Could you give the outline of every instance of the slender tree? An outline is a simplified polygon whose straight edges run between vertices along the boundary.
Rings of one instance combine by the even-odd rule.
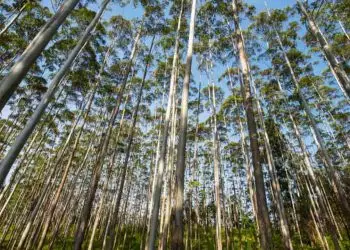
[[[186,144],[188,112],[189,89],[191,73],[193,51],[193,47],[195,28],[196,6],[196,0],[192,0],[190,24],[186,62],[182,96],[181,103],[181,109],[179,127],[179,140],[177,150],[176,172],[175,179],[175,186],[174,190],[175,196],[175,218],[174,225],[172,233],[172,242],[171,248],[175,250],[176,249],[184,249],[184,244],[183,240],[184,234],[183,210],[184,194],[184,181],[186,149]]]
[[[260,243],[263,249],[267,249],[271,248],[271,227],[269,217],[264,184],[264,180],[260,158],[258,139],[256,122],[254,117],[253,102],[253,97],[251,92],[248,59],[245,51],[243,38],[239,23],[239,11],[237,1],[233,0],[232,2],[233,12],[233,18],[236,31],[236,35],[237,51],[240,62],[242,75],[242,91],[244,106],[246,114],[250,141],[250,145],[252,156],[252,162],[254,170],[254,174],[257,205],[257,218],[259,226]]]
[[[46,46],[50,41],[58,29],[77,4],[78,4],[79,0],[66,0],[62,5],[59,10],[45,25],[28,46],[14,66],[11,69],[7,76],[1,81],[0,86],[0,110],[2,110],[14,92],[33,64],[40,55]]]

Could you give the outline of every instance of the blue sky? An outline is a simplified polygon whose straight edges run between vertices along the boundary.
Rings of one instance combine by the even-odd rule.
[[[135,8],[131,5],[124,7],[123,8],[116,4],[112,4],[110,8],[109,7],[109,11],[104,14],[104,18],[108,18],[112,15],[122,15],[127,18],[132,18],[139,17],[142,15],[142,11],[141,7]],[[269,8],[282,8],[293,5],[297,2],[294,0],[266,0],[267,4],[268,4]],[[245,0],[243,1],[247,3],[255,6],[258,12],[265,9],[265,0]],[[95,9],[96,5],[94,5]],[[100,3],[100,1],[97,2]],[[199,0],[198,3],[200,2]]]

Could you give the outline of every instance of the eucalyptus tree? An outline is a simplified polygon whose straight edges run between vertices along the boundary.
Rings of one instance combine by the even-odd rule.
[[[283,204],[281,187],[280,183],[281,179],[277,172],[276,164],[273,153],[268,132],[267,131],[267,127],[265,123],[265,117],[264,112],[261,106],[262,105],[260,92],[257,88],[256,79],[252,79],[252,87],[256,96],[256,101],[257,111],[261,129],[262,131],[264,144],[265,146],[267,162],[269,173],[271,180],[271,189],[273,193],[273,199],[278,213],[281,232],[283,239],[284,247],[287,249],[293,249],[291,239],[290,232],[287,219],[285,206]],[[253,75],[257,75],[254,71],[255,66],[252,70]]]
[[[10,100],[8,108],[10,113],[9,118],[17,117],[18,119],[13,120],[14,124],[6,124],[2,131],[4,136],[4,142],[8,145],[2,144],[2,150],[5,150],[12,143],[15,136],[23,125],[37,103],[42,93],[46,91],[46,80],[43,74],[47,72],[41,64],[44,60],[40,58],[35,66],[34,65],[28,73],[25,81],[30,83],[20,87],[15,97]],[[6,73],[7,69],[17,58],[20,53],[24,50],[27,43],[37,34],[47,18],[52,14],[49,11],[39,4],[34,4],[32,7],[33,12],[22,16],[17,25],[13,27],[13,31],[7,33],[0,38],[0,61],[1,67],[0,73],[2,77]],[[7,112],[3,112],[3,118],[7,119]],[[29,106],[28,103],[34,104]]]
[[[326,222],[331,234],[337,229],[332,225],[328,218],[328,213],[323,201],[324,200],[323,196],[320,192],[319,186],[315,178],[315,174],[312,168],[312,166],[309,152],[307,150],[300,131],[297,121],[301,122],[303,119],[297,110],[292,111],[290,107],[286,107],[285,94],[280,92],[279,83],[275,80],[273,75],[269,75],[274,71],[267,69],[261,73],[264,79],[266,77],[268,82],[261,83],[261,91],[265,97],[267,108],[270,114],[266,124],[269,129],[268,131],[270,138],[275,138],[271,141],[274,149],[273,151],[275,156],[279,179],[282,181],[281,186],[284,193],[285,204],[288,204],[290,199],[291,212],[296,228],[296,230],[299,235],[301,246],[303,243],[302,231],[300,227],[300,223],[297,218],[296,214],[296,209],[301,206],[300,202],[296,200],[295,196],[299,196],[297,189],[296,191],[296,195],[294,195],[295,190],[291,189],[293,185],[302,185],[302,183],[297,184],[294,175],[295,170],[304,171],[304,165],[311,180],[319,200],[320,209],[323,214],[322,219],[326,217]],[[291,150],[290,142],[287,144],[286,136],[280,131],[284,130],[285,134],[290,128],[292,132],[286,134],[290,137],[297,137],[298,145],[302,151],[301,157],[297,156],[295,151]],[[314,202],[314,198],[311,194],[308,198],[309,198],[312,204]],[[301,166],[298,166],[298,162],[301,162]],[[280,125],[283,129],[278,129]],[[292,180],[289,176],[293,176]],[[293,123],[290,126],[289,122]]]
[[[250,163],[250,159],[247,153],[248,150],[246,141],[245,130],[243,124],[244,120],[243,101],[239,90],[239,86],[235,86],[240,82],[240,75],[238,74],[239,70],[236,68],[228,68],[222,75],[219,80],[227,79],[228,80],[227,84],[230,89],[232,93],[223,103],[221,108],[220,113],[226,114],[227,112],[232,113],[233,119],[226,118],[226,122],[232,125],[234,129],[239,131],[240,139],[240,147],[239,151],[243,154],[246,173],[247,187],[251,204],[252,204],[252,210],[256,221],[256,198],[255,193],[253,189],[253,178]],[[231,155],[233,153],[230,146],[229,147]]]
[[[238,229],[239,237],[241,237],[240,230],[241,222],[243,227],[250,227],[254,228],[257,222],[256,217],[256,202],[255,193],[253,189],[253,178],[251,170],[250,161],[249,157],[246,152],[250,149],[247,148],[245,130],[243,126],[244,116],[244,112],[242,103],[242,99],[239,87],[235,86],[234,82],[239,82],[239,78],[235,79],[235,74],[230,75],[238,70],[234,68],[228,68],[220,78],[224,77],[228,78],[228,84],[231,88],[232,94],[223,101],[219,114],[224,117],[227,129],[233,128],[233,133],[239,134],[239,138],[238,141],[231,141],[225,145],[224,150],[227,154],[224,158],[224,161],[233,173],[232,180],[232,188],[233,194],[229,194],[228,203],[229,204],[233,203],[231,214],[232,214],[233,218],[228,215],[233,221],[231,227],[234,227]],[[248,198],[242,197],[236,189],[236,181],[241,179],[245,180],[245,190],[241,186],[242,191],[244,190],[243,194],[247,193]],[[246,216],[253,219],[251,223],[243,224],[243,218]],[[239,199],[245,199],[245,201],[240,204]],[[252,232],[255,239],[257,241],[254,230]],[[242,215],[242,221],[240,221],[240,212]],[[241,238],[240,238],[240,245],[241,243]]]
[[[104,29],[100,27],[95,31],[95,36],[91,44],[87,45],[87,49],[85,51],[81,51],[79,58],[76,62],[69,75],[61,84],[62,86],[55,98],[55,101],[47,112],[48,113],[41,123],[40,122],[36,132],[27,148],[28,149],[43,128],[54,108],[55,113],[53,117],[57,118],[59,124],[63,122],[63,124],[66,117],[68,118],[72,116],[71,106],[74,106],[74,102],[79,103],[79,92],[83,97],[88,84],[81,84],[77,82],[79,80],[73,76],[86,67],[86,64],[90,65],[90,70],[84,73],[84,79],[88,82],[94,78],[93,73],[97,71],[96,64],[94,49],[100,45],[101,35]],[[72,35],[84,30],[85,27],[94,16],[95,12],[87,10],[86,8],[80,8],[77,12],[73,12],[71,18],[75,23],[79,23],[80,26],[77,30],[76,27],[70,27],[73,32],[67,36],[62,36],[59,41],[51,46],[49,50],[57,50],[57,53],[66,54],[74,45],[72,42]],[[59,65],[66,58],[59,57],[55,57],[55,60],[48,59],[46,63],[50,67],[52,71],[55,71],[55,66]],[[11,180],[13,178],[24,160],[21,161],[15,169],[11,176]],[[62,140],[65,140],[66,131],[65,132],[64,127],[61,136]],[[62,108],[65,107],[68,101],[70,106],[64,109]],[[26,156],[26,152],[23,153],[22,160]],[[80,119],[75,119],[75,126],[79,120]],[[77,108],[82,105],[76,104]],[[61,94],[65,98],[60,98]],[[56,106],[61,108],[55,108]],[[43,133],[47,135],[47,132]]]
[[[28,7],[31,11],[22,14],[21,18],[17,19],[16,24],[11,26],[11,29],[8,29],[7,32],[3,33],[0,38],[0,48],[1,54],[0,58],[1,66],[1,74],[3,75],[5,71],[9,68],[25,49],[27,45],[36,35],[40,30],[40,28],[44,25],[46,20],[52,16],[51,12],[39,3],[30,3]],[[15,1],[10,3],[3,2],[1,6],[1,17],[10,16],[12,10],[23,3]]]
[[[120,105],[123,98],[125,87],[127,83],[129,75],[133,66],[138,48],[141,35],[145,35],[150,27],[156,30],[159,29],[159,20],[157,15],[161,10],[160,6],[155,6],[150,5],[146,6],[142,21],[136,36],[130,58],[126,64],[126,71],[123,76],[121,86],[118,95],[117,103],[114,107],[109,121],[107,134],[102,139],[101,151],[95,166],[96,170],[93,176],[89,192],[89,196],[84,205],[84,209],[79,224],[76,234],[75,248],[80,250],[83,239],[87,221],[90,215],[92,203],[94,198],[98,183],[103,162],[103,155],[106,154],[113,126],[119,111]],[[107,248],[113,248],[114,233],[116,220],[114,217],[107,231]],[[119,210],[122,188],[116,198],[116,203],[112,214]],[[129,155],[132,145],[132,137],[128,138],[129,144],[128,149]],[[120,185],[124,185],[126,171],[122,176],[122,180]],[[128,158],[125,158],[125,164],[128,165]],[[109,236],[113,235],[112,240]]]
[[[207,2],[201,6],[198,16],[198,31],[197,33],[200,38],[200,43],[196,45],[197,53],[200,54],[200,69],[205,72],[208,80],[210,111],[211,115],[210,126],[212,129],[212,142],[213,152],[215,197],[216,215],[216,249],[222,249],[221,234],[222,223],[224,223],[226,239],[226,246],[230,246],[229,225],[228,221],[230,214],[226,212],[226,206],[227,198],[225,194],[225,185],[226,181],[225,174],[225,165],[221,162],[223,159],[221,149],[224,145],[228,128],[226,117],[219,116],[217,109],[221,106],[222,97],[220,94],[220,87],[216,85],[215,73],[216,67],[220,67],[220,64],[225,64],[226,52],[231,50],[226,48],[232,45],[225,42],[227,38],[228,34],[225,21],[220,12],[215,11],[222,6],[218,3]]]
[[[69,74],[69,80],[71,83],[74,90],[75,95],[81,91],[83,92],[84,86],[86,87],[86,85],[80,83],[81,80],[86,79],[87,83],[94,81],[97,83],[92,86],[90,95],[87,93],[85,97],[89,97],[89,100],[83,102],[87,103],[89,107],[86,109],[90,110],[92,102],[94,98],[95,93],[101,79],[96,79],[94,74],[98,72],[98,68],[94,72],[94,63],[97,63],[93,60],[89,60],[88,56],[83,53],[84,57],[79,59],[80,62],[78,64],[82,63],[81,68],[76,70],[78,71],[73,70],[73,74]],[[74,148],[76,148],[79,142],[79,138],[82,132],[82,127],[79,133],[75,140],[75,145],[72,150],[70,154],[70,159],[67,163],[66,170],[68,170],[76,153]],[[94,46],[97,46],[97,50],[100,50],[98,43],[98,41],[94,40],[90,42],[94,44],[91,46],[87,46],[89,52],[86,54],[90,55],[94,60],[96,55],[98,54],[94,54]],[[71,132],[74,131],[74,127],[78,124],[72,124]],[[83,79],[79,74],[85,71],[85,74]],[[78,121],[83,111],[80,111],[80,115],[78,115],[76,121]],[[99,78],[105,72],[100,70]],[[86,71],[86,64],[90,65],[89,66],[89,71]],[[52,211],[53,211],[55,206],[54,204],[57,200],[53,202]],[[125,40],[124,38],[118,41],[120,45],[121,40]],[[85,116],[84,123],[86,122],[86,114]],[[85,20],[85,22],[89,22],[89,20]],[[55,165],[60,164],[56,162]],[[62,181],[64,184],[64,177]],[[121,25],[124,22],[120,22]],[[121,34],[124,32],[120,32],[120,36]],[[93,79],[89,79],[90,76]],[[74,100],[74,94],[72,99]],[[57,192],[58,195],[61,192]],[[47,221],[50,222],[49,218]],[[93,16],[90,15],[92,19]],[[105,64],[106,62],[101,63]],[[122,38],[121,36],[118,38]],[[90,88],[90,86],[87,87]],[[62,139],[65,140],[65,138]]]
[[[174,226],[172,232],[172,249],[184,249],[183,240],[184,230],[183,213],[184,191],[184,181],[186,149],[187,122],[188,118],[188,109],[189,89],[191,73],[193,50],[193,46],[195,30],[196,4],[196,0],[192,0],[191,15],[189,29],[189,34],[187,51],[185,71],[184,79],[183,84],[183,89],[181,103],[181,110],[179,126],[179,140],[177,148],[177,153],[175,185],[174,191],[175,195],[175,203],[174,207],[175,211],[175,217]]]
[[[203,110],[203,106],[201,100],[202,84],[201,79],[198,83],[198,95],[197,100],[191,103],[196,107],[194,112],[196,114],[195,118],[195,122],[194,131],[192,129],[192,133],[194,138],[194,143],[193,162],[191,168],[192,174],[192,178],[189,184],[191,188],[195,190],[194,195],[194,207],[195,219],[194,224],[195,222],[194,231],[194,242],[198,241],[199,235],[200,220],[199,207],[199,188],[200,184],[199,180],[200,176],[199,177],[200,169],[199,171],[200,164],[199,155],[200,151],[199,147],[200,141],[200,124],[199,117]],[[190,194],[192,195],[192,191]],[[192,219],[192,214],[191,217]]]
[[[212,129],[212,149],[214,160],[213,159],[214,167],[214,180],[216,216],[215,218],[216,230],[216,249],[222,249],[221,230],[222,226],[221,203],[221,194],[225,190],[222,190],[222,184],[220,176],[221,169],[220,148],[219,142],[220,142],[218,129],[217,114],[217,103],[220,103],[216,100],[222,99],[223,92],[219,93],[221,89],[214,85],[214,83],[208,83],[210,84],[207,88],[203,88],[203,92],[209,102],[210,111],[212,116],[210,121]],[[223,194],[224,198],[225,200],[225,196]]]
[[[162,124],[164,120],[164,116],[166,111],[162,108],[165,102],[166,84],[170,81],[171,77],[169,74],[169,59],[167,56],[167,51],[172,48],[171,38],[164,36],[160,39],[159,44],[163,52],[164,59],[158,62],[157,67],[154,72],[154,80],[163,86],[156,89],[155,95],[158,96],[157,106],[154,110],[154,123],[153,127],[150,131],[150,135],[154,138],[153,146],[151,146],[152,150],[152,158],[149,170],[148,187],[148,196],[149,200],[146,204],[146,208],[144,216],[144,223],[142,236],[145,238],[145,249],[151,240],[149,233],[154,229],[149,224],[154,212],[154,201],[153,195],[156,193],[156,186],[158,179],[158,171],[157,167],[159,163],[159,159],[161,151],[161,138]],[[162,216],[162,220],[160,226],[160,232],[159,237],[162,241],[159,241],[159,249],[166,246],[168,226],[169,224],[169,217],[163,213]],[[168,165],[165,178],[171,178],[168,169],[173,166]],[[171,190],[171,183],[166,183],[165,189]],[[167,199],[167,208],[170,208],[170,199]],[[142,238],[142,248],[144,243]],[[164,199],[162,204],[165,205]]]
[[[284,106],[285,102],[284,101],[285,96],[279,92],[279,86],[270,68],[259,71],[255,71],[255,75],[260,77],[256,77],[256,84],[263,99],[265,104],[267,116],[265,121],[266,131],[268,135],[271,149],[274,160],[275,169],[280,188],[280,195],[283,201],[285,211],[287,211],[286,216],[292,212],[292,216],[297,228],[300,237],[301,237],[298,222],[294,216],[295,206],[295,202],[292,191],[290,188],[289,172],[295,172],[291,169],[298,169],[297,164],[300,160],[290,148],[286,138],[282,131],[288,134],[287,132],[289,128],[285,122],[289,120],[290,108]],[[291,225],[291,219],[288,215],[289,223]],[[294,113],[295,120],[297,117],[297,113]],[[289,225],[289,229],[293,228]]]
[[[67,110],[63,110],[62,114],[58,115],[56,110],[56,114],[53,116],[58,118],[58,120],[67,119],[67,115],[68,117],[73,113]],[[84,55],[84,58],[85,62],[91,62],[91,61],[88,56]],[[45,120],[41,125],[40,129],[39,130],[43,128],[43,124],[47,123],[46,118]],[[94,67],[93,66],[93,62],[91,65],[90,72],[93,72]],[[67,98],[66,98],[68,94],[65,95],[64,107],[66,104]],[[64,140],[64,136],[65,132],[63,128],[62,132],[63,136],[62,136]],[[27,165],[25,169],[28,169],[28,165],[30,164],[30,161],[26,163]],[[53,167],[54,168],[56,168],[58,164],[58,162],[57,161]],[[38,131],[31,141],[33,141],[37,135],[39,131]],[[20,163],[19,167],[18,165],[15,171],[19,169],[20,165],[22,165],[22,163]],[[54,126],[56,121],[51,121],[50,121]],[[59,99],[59,97],[62,92],[62,90],[61,90],[59,95],[58,95],[57,99]],[[57,127],[53,129],[56,129],[55,133],[57,136]],[[46,136],[47,132],[45,132],[44,134],[44,138]],[[88,75],[89,74],[86,74],[86,78]],[[40,142],[39,144],[41,144],[41,139]],[[78,92],[74,93],[77,94]],[[39,218],[40,216],[36,217]],[[61,102],[61,100],[58,101]],[[49,117],[51,116],[49,115],[48,115]],[[62,158],[60,157],[59,157],[57,158]],[[25,173],[26,175],[28,174],[26,173]],[[39,154],[40,156],[40,151]],[[14,176],[15,172],[13,175]]]
[[[50,41],[61,25],[77,4],[78,4],[79,0],[66,0],[62,5],[59,11],[45,24],[41,30],[32,41],[28,46],[14,66],[11,69],[7,76],[1,80],[0,95],[0,110],[2,110],[10,98],[33,64],[40,55],[46,46]]]
[[[237,52],[241,66],[242,78],[242,85],[241,83],[242,94],[247,120],[250,141],[250,145],[252,156],[252,161],[254,172],[257,206],[257,218],[259,226],[260,244],[263,249],[269,249],[271,246],[271,226],[269,218],[264,184],[264,180],[260,158],[259,147],[257,136],[257,125],[254,116],[253,103],[253,99],[250,82],[249,62],[245,51],[243,35],[240,26],[239,16],[241,5],[238,5],[237,0],[232,0],[233,14],[233,19],[235,27],[235,35],[237,47]]]

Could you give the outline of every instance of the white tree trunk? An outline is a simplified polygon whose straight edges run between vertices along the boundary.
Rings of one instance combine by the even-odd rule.
[[[66,0],[59,10],[43,27],[28,46],[19,59],[11,69],[8,75],[1,80],[0,87],[0,112],[3,108],[29,70],[32,65],[40,55],[46,46],[50,41],[58,29],[80,0]]]
[[[175,196],[175,223],[173,232],[172,237],[172,250],[180,250],[184,249],[183,240],[184,231],[183,218],[184,189],[184,178],[186,159],[185,161],[186,153],[186,143],[187,129],[188,111],[189,89],[190,80],[192,63],[193,47],[195,28],[196,6],[196,0],[192,0],[190,27],[188,42],[187,54],[183,87],[180,118],[179,125],[179,138],[177,152],[176,170],[175,189],[174,188]]]

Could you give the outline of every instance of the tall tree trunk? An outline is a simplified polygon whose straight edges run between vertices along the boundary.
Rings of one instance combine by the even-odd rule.
[[[144,249],[144,245],[146,241],[147,244],[147,239],[146,239],[148,232],[149,228],[147,224],[148,217],[151,213],[152,209],[151,205],[153,204],[152,197],[153,191],[155,188],[155,179],[157,172],[158,161],[160,152],[161,136],[161,130],[162,130],[161,126],[163,119],[163,114],[159,111],[159,116],[157,124],[158,124],[158,131],[156,149],[156,153],[152,155],[150,167],[150,176],[148,182],[148,189],[146,207],[144,214],[144,220],[142,224],[142,240],[140,246],[140,250]],[[162,99],[161,106],[164,106],[165,94],[165,83],[164,81],[163,88]],[[158,106],[154,109],[158,111]],[[166,71],[164,71],[164,76],[166,75]],[[164,68],[167,68],[167,59],[166,63],[166,67]]]
[[[28,46],[19,59],[11,69],[9,73],[6,77],[1,80],[0,87],[0,112],[2,110],[14,92],[33,64],[40,55],[46,46],[51,40],[53,36],[61,25],[77,4],[80,0],[66,0],[57,13],[46,23]]]
[[[290,179],[288,171],[285,166],[283,166],[286,174],[287,180],[288,190],[290,198],[292,205],[292,211],[293,211],[292,215],[296,228],[297,233],[299,237],[301,246],[302,248],[304,247],[300,230],[297,214],[296,209],[296,203],[294,197],[294,195],[292,189],[291,179]],[[285,160],[289,161],[287,159],[283,157],[284,162]]]
[[[61,181],[52,201],[50,205],[49,210],[44,223],[43,230],[38,247],[36,248],[41,250],[44,244],[45,238],[51,222],[52,217],[54,213],[58,202],[60,197],[63,190],[64,185],[67,179],[69,171],[73,162],[73,159],[77,150],[79,142],[82,132],[83,132],[86,119],[86,117],[84,119],[84,123],[80,129],[70,153],[70,155],[67,163],[64,169],[64,172]],[[91,103],[90,103],[88,108],[86,112],[86,116],[88,115],[91,105]],[[93,97],[91,101],[92,103]]]
[[[239,24],[239,12],[237,8],[237,0],[232,0],[233,12],[233,16],[236,33],[236,39],[242,73],[243,84],[241,85],[244,105],[246,113],[252,156],[252,160],[254,171],[257,206],[257,218],[259,226],[260,244],[263,249],[271,249],[271,227],[268,212],[262,167],[261,165],[257,130],[253,106],[253,98],[251,92],[249,77],[249,66],[248,61],[244,47],[243,39]]]
[[[196,114],[195,139],[194,151],[193,162],[193,166],[192,166],[194,178],[198,181],[198,176],[199,178],[198,171],[199,173],[198,164],[198,147],[199,149],[198,143],[199,137],[198,139],[199,127],[199,118],[201,103],[201,86],[202,82],[200,78],[198,85],[197,111]],[[198,187],[196,184],[195,191],[195,205],[194,203],[195,208],[194,210],[196,215],[194,229],[195,239],[193,240],[197,241],[198,236],[199,232],[198,233],[199,221],[199,196]]]
[[[216,97],[215,89],[215,85],[210,76],[208,81],[211,81],[212,85],[208,85],[209,89],[208,90],[210,102],[211,111],[212,135],[213,145],[212,149],[214,160],[213,159],[214,165],[214,181],[215,203],[216,211],[215,215],[216,237],[216,250],[222,250],[221,224],[222,226],[221,220],[222,222],[221,213],[221,198],[220,191],[221,187],[220,178],[221,174],[220,173],[221,168],[220,157],[219,136],[217,128]],[[209,74],[208,63],[207,65],[207,70],[209,75],[212,76]],[[211,56],[211,50],[210,53],[210,58]]]
[[[324,220],[330,234],[336,247],[338,244],[338,240],[336,234],[337,228],[336,224],[332,222],[329,215],[327,215],[327,207],[324,200],[324,196],[321,191],[318,183],[310,160],[310,156],[308,152],[305,144],[301,136],[300,130],[292,114],[291,110],[287,106],[288,116],[292,124],[294,134],[297,139],[299,146],[301,150],[305,169],[301,168],[300,171],[305,171],[306,169],[307,176],[310,180],[316,192],[317,200],[321,211],[322,217],[323,221]],[[285,95],[284,91],[282,87],[281,83],[278,78],[276,80],[278,84],[279,91],[284,95]],[[309,195],[310,200],[312,204],[314,203],[313,196]],[[315,213],[317,218],[318,214],[315,207],[313,207],[316,212]]]
[[[83,159],[73,177],[73,178],[72,182],[68,188],[69,196],[66,202],[66,204],[57,222],[56,227],[53,233],[49,247],[51,249],[55,241],[55,239],[57,235],[64,215],[66,215],[65,212],[68,207],[68,205],[70,201],[74,195],[74,192],[71,191],[71,189],[74,189],[78,180],[78,177],[81,171],[86,165],[85,165],[89,155],[92,149],[93,144],[93,140],[90,140],[89,144],[83,157]],[[83,178],[81,186],[78,189],[78,196],[76,197],[80,197],[80,195],[84,186],[85,180],[87,179],[88,175],[88,171],[86,171]]]
[[[24,247],[25,241],[29,233],[29,229],[30,230],[42,204],[48,192],[44,191],[46,190],[48,191],[50,187],[50,182],[53,180],[51,180],[54,176],[57,170],[53,169],[45,184],[43,189],[41,190],[41,194],[37,197],[35,201],[35,205],[28,218],[28,222],[27,222],[25,227],[23,231],[22,232],[21,237],[19,243],[17,247],[18,249],[22,249]]]
[[[184,183],[186,149],[188,113],[189,87],[191,74],[193,47],[195,28],[196,6],[196,0],[192,0],[191,15],[190,24],[189,29],[190,27],[188,42],[187,58],[186,59],[185,72],[181,104],[181,109],[179,125],[179,136],[177,152],[177,157],[175,179],[175,186],[174,190],[175,194],[175,218],[174,225],[172,233],[172,243],[171,248],[174,250],[180,250],[184,249],[184,244],[183,240],[184,232],[183,211],[184,195]]]
[[[350,37],[347,31],[344,26],[342,21],[339,20],[338,22],[340,27],[341,27],[342,30],[344,35],[345,35],[348,40],[349,41],[350,41]]]
[[[289,118],[291,119],[294,131],[295,134],[299,143],[300,148],[301,148],[307,175],[310,179],[313,186],[316,191],[316,195],[319,206],[322,214],[322,218],[323,218],[330,234],[331,234],[333,242],[334,242],[335,246],[338,246],[338,240],[336,234],[336,228],[332,221],[330,219],[328,214],[327,216],[327,210],[326,205],[324,201],[323,195],[320,189],[315,175],[310,162],[309,157],[306,146],[301,137],[299,129],[291,113],[289,113]],[[313,205],[313,196],[309,195],[310,200]],[[316,208],[313,209],[316,211]]]
[[[25,162],[26,158],[29,158],[28,162],[26,164],[26,168],[28,168],[29,164],[42,144],[45,139],[47,138],[48,134],[50,131],[50,127],[46,127],[46,131],[42,134],[42,128],[43,130],[45,124],[47,121],[49,116],[46,116],[46,117],[42,123],[38,130],[31,140],[31,141],[24,152],[21,160],[13,171],[8,185],[3,189],[0,195],[0,201],[8,188],[11,186],[15,179],[17,175],[17,174],[22,167],[22,166]],[[33,151],[30,158],[28,157],[27,157],[30,152],[30,150],[39,135],[40,134],[41,134],[41,138],[36,147]],[[57,116],[60,111],[59,107],[55,112],[53,118],[52,116],[53,121]],[[59,93],[57,98],[59,98],[63,92],[63,87],[62,89]],[[25,170],[23,172],[18,179],[21,179],[24,175]],[[49,115],[53,109],[53,105],[48,112]],[[66,94],[63,100],[65,102],[68,96]]]
[[[54,95],[58,86],[63,78],[69,70],[73,62],[80,52],[85,46],[91,36],[91,31],[94,29],[107,6],[110,0],[104,0],[100,10],[95,16],[86,29],[77,44],[71,52],[68,57],[64,64],[60,69],[53,79],[47,91],[43,97],[40,103],[33,114],[20,134],[16,139],[6,156],[2,161],[0,167],[0,186],[2,186],[8,173],[21,150],[42,116],[51,99]],[[5,86],[3,82],[0,88],[0,93],[2,93],[1,87]]]
[[[167,161],[167,183],[166,187],[165,192],[167,188],[167,198],[164,225],[160,233],[159,238],[160,239],[158,249],[163,250],[167,249],[167,245],[169,234],[169,230],[171,215],[171,207],[173,199],[173,190],[174,170],[173,172],[175,159],[176,139],[177,115],[177,99],[174,94],[172,102],[172,112],[171,125],[170,138],[169,145],[170,145],[168,158]],[[173,87],[176,88],[176,83]],[[178,73],[176,73],[176,74],[178,78]]]
[[[222,249],[221,228],[221,205],[220,198],[221,200],[220,189],[221,185],[220,184],[220,152],[218,143],[219,139],[217,128],[216,119],[216,113],[214,104],[213,103],[214,109],[213,114],[214,118],[213,133],[213,140],[214,162],[214,183],[215,195],[216,217],[216,248],[217,250],[221,250]],[[213,93],[213,102],[215,103],[215,93]]]
[[[340,88],[347,98],[350,98],[350,80],[343,67],[338,61],[336,57],[331,50],[331,47],[319,28],[316,23],[313,19],[309,14],[304,5],[300,0],[296,0],[300,9],[308,24],[309,29],[312,34],[317,40],[323,52],[325,57],[329,64],[332,72],[338,83]]]

